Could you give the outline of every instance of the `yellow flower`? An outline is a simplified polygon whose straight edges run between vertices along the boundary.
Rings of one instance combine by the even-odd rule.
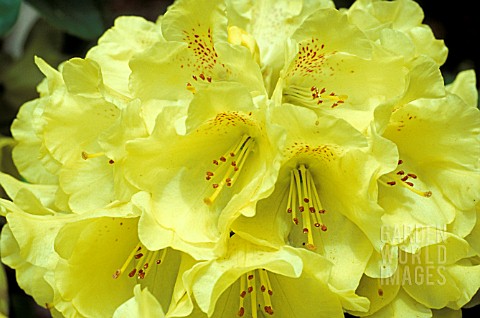
[[[401,94],[404,90],[407,84],[406,80],[409,69],[405,64],[402,57],[391,53],[378,47],[359,29],[349,21],[346,13],[333,9],[319,9],[308,16],[293,34],[288,45],[285,66],[273,97],[277,104],[288,103],[313,109],[319,113],[344,119],[361,132],[366,132],[373,118],[374,111],[380,104]]]
[[[447,49],[423,23],[422,9],[412,0],[385,1],[359,0],[349,9],[335,10],[332,0],[304,1],[178,0],[154,23],[138,17],[120,17],[84,58],[72,58],[55,69],[38,57],[35,61],[46,78],[38,87],[40,97],[22,106],[12,128],[15,145],[12,156],[25,183],[0,172],[0,183],[11,200],[0,199],[0,213],[8,219],[1,236],[2,262],[16,270],[19,285],[56,317],[228,317],[233,316],[342,317],[344,311],[363,316],[425,316],[455,314],[463,307],[474,303],[480,284],[480,203],[480,120],[474,71],[462,72],[452,84],[445,86],[439,67],[445,60]]]
[[[74,214],[68,214],[56,213],[44,206],[30,191],[24,189],[15,196],[23,208],[19,207],[10,201],[1,199],[0,204],[2,209],[6,211],[7,224],[3,226],[1,240],[1,255],[3,263],[16,270],[18,284],[27,294],[32,295],[36,302],[44,306],[52,302],[54,297],[54,287],[50,282],[59,259],[53,245],[56,235],[61,227],[68,222],[76,218]]]
[[[151,249],[158,249],[167,243],[190,254],[196,258],[205,259],[211,258],[220,239],[229,235],[229,225],[233,219],[239,215],[239,209],[243,207],[253,207],[258,200],[271,192],[278,170],[279,152],[277,148],[281,146],[281,130],[275,125],[269,123],[263,98],[253,99],[246,89],[240,85],[224,83],[220,84],[213,83],[208,87],[197,92],[189,105],[185,122],[185,134],[178,133],[170,115],[177,112],[178,106],[167,109],[158,117],[155,129],[150,137],[129,142],[127,146],[126,171],[127,179],[141,190],[151,193],[151,202],[142,206],[143,211],[141,224],[144,243]]]
[[[147,50],[134,56],[129,64],[132,72],[130,85],[136,96],[144,102],[152,99],[161,100],[191,99],[194,93],[207,86],[211,83],[232,81],[244,84],[250,92],[265,93],[265,91],[259,66],[255,62],[250,51],[241,45],[231,45],[228,41],[227,18],[223,1],[215,0],[179,0],[172,5],[159,22],[166,42],[157,43]]]
[[[395,263],[399,265],[392,276],[386,275],[379,277],[364,276],[357,290],[358,294],[369,298],[372,304],[368,313],[354,313],[360,316],[383,317],[393,314],[405,316],[419,315],[423,317],[432,317],[431,309],[441,309],[445,307],[458,310],[468,302],[473,297],[480,287],[480,265],[478,257],[473,257],[466,241],[450,233],[433,228],[417,228],[406,240],[403,245],[395,246],[386,245],[381,255],[384,264]]]
[[[359,0],[354,2],[347,12],[350,20],[364,32],[373,41],[380,41],[383,47],[393,52],[399,52],[407,59],[413,59],[419,56],[428,56],[434,60],[438,65],[442,65],[446,60],[448,51],[443,41],[435,39],[434,35],[430,27],[422,23],[424,16],[423,12],[419,4],[411,0],[386,1],[374,0]]]
[[[105,317],[112,316],[117,307],[132,297],[135,284],[139,284],[144,288],[148,288],[163,308],[168,308],[182,257],[180,253],[171,249],[153,250],[147,249],[139,240],[137,232],[138,218],[133,215],[127,218],[123,215],[117,216],[111,211],[106,214],[82,219],[65,225],[60,231],[55,242],[55,248],[60,258],[58,265],[55,269],[55,284],[58,289],[60,299],[69,303],[83,316],[90,317]],[[85,285],[86,281],[97,282]]]
[[[287,105],[274,109],[272,119],[281,126],[289,127],[281,169],[273,194],[257,203],[255,217],[242,217],[233,223],[232,228],[236,234],[256,243],[277,248],[286,244],[298,248],[304,247],[325,257],[333,263],[331,281],[331,285],[340,291],[353,292],[356,288],[374,248],[379,251],[382,245],[380,236],[382,209],[375,203],[373,190],[377,177],[392,168],[383,163],[397,156],[393,144],[387,144],[378,150],[372,149],[367,139],[343,120],[327,116],[317,117],[312,110]],[[343,304],[346,308],[368,308],[368,304],[352,302],[346,298]]]
[[[199,263],[184,274],[184,280],[200,309],[210,317],[267,317],[271,315],[278,317],[343,317],[342,307],[336,294],[329,289],[328,282],[329,272],[331,265],[326,259],[318,255],[309,255],[303,250],[299,250],[286,246],[278,250],[273,250],[266,247],[252,244],[234,235],[229,241],[228,254],[224,257],[214,260]]]
[[[331,0],[313,1],[306,1],[300,0],[290,1],[280,0],[275,1],[271,0],[250,2],[235,0],[226,1],[229,27],[229,31],[239,28],[246,34],[252,37],[258,47],[258,62],[261,68],[264,82],[268,93],[271,94],[279,78],[279,74],[285,63],[286,43],[305,18],[320,8],[333,8],[334,4]]]
[[[133,98],[135,98],[135,91],[129,90],[129,77],[131,73],[129,63],[133,56],[146,50],[157,43],[165,41],[161,33],[161,29],[159,24],[148,21],[141,17],[131,16],[121,16],[116,19],[113,27],[106,31],[100,38],[97,45],[87,52],[86,58],[93,60],[101,66],[103,80],[106,85],[120,94]]]
[[[476,203],[480,200],[480,166],[478,160],[480,156],[480,111],[473,105],[477,98],[470,94],[472,86],[463,90],[467,95],[463,98],[455,93],[462,94],[461,90],[455,89],[456,85],[463,87],[469,86],[454,83],[452,89],[444,98],[415,100],[405,105],[396,106],[391,116],[390,121],[384,128],[382,136],[394,142],[398,148],[399,158],[397,168],[379,179],[379,203],[387,212],[383,219],[387,227],[405,224],[412,225],[436,226],[441,229],[455,221],[455,232],[464,238],[471,230],[475,222],[462,214],[474,216]],[[464,217],[464,222],[457,220]],[[462,76],[461,81],[467,80]],[[471,101],[467,105],[464,101]]]

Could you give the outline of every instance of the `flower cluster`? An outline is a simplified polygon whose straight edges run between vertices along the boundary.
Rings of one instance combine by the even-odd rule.
[[[139,17],[120,17],[84,58],[70,59],[55,69],[38,57],[36,63],[46,78],[38,87],[40,97],[23,105],[11,128],[16,144],[12,155],[23,181],[1,173],[0,182],[11,200],[1,199],[0,208],[7,221],[1,236],[2,262],[16,270],[18,284],[56,317],[343,317],[345,313],[364,317],[444,317],[459,314],[462,307],[478,305],[480,281],[480,121],[474,71],[461,72],[453,83],[445,86],[439,68],[448,56],[446,47],[423,22],[423,11],[413,0],[358,0],[348,9],[337,10],[331,0],[262,1],[222,0],[178,0],[154,24]]]

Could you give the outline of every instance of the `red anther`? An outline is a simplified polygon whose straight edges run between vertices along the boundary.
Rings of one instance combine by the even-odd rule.
[[[316,211],[314,207],[309,207],[309,211],[312,213],[315,213]]]
[[[138,273],[137,278],[140,279],[144,279],[145,277],[145,272],[142,270],[141,269]]]
[[[156,260],[156,264],[158,265],[161,264],[161,259],[157,259],[159,260]]]
[[[402,164],[403,162],[404,161],[400,159],[399,161],[398,159],[398,165]]]
[[[326,210],[322,209],[323,210],[319,210],[320,215],[321,214],[325,214]]]
[[[233,153],[232,151],[230,154],[231,157],[234,157],[235,155],[234,151]]]
[[[321,225],[321,224],[317,222],[315,223],[314,224],[315,227],[320,227]]]
[[[203,73],[198,76],[203,80],[205,80],[205,77]]]
[[[129,277],[133,277],[135,275],[136,271],[135,267],[133,270],[132,268],[132,270],[128,275]]]
[[[148,263],[145,263],[143,267],[145,269],[147,269],[149,265]]]
[[[321,230],[323,231],[327,231],[327,229],[326,225],[321,225]]]
[[[304,207],[303,206],[299,206],[299,211],[302,212],[304,211]]]
[[[218,165],[219,164],[217,160],[213,160],[213,164]]]
[[[403,181],[407,181],[409,177],[407,176],[409,175],[405,176],[402,178],[400,179]]]
[[[251,280],[255,277],[253,276],[255,275],[252,274],[248,275],[247,279],[248,277],[248,280]]]
[[[263,285],[262,284],[260,289],[263,293],[264,292],[266,291],[266,287]]]
[[[239,317],[243,317],[245,312],[245,311],[244,307],[240,307],[240,308],[237,314]]]
[[[226,162],[226,158],[222,156],[221,158],[220,156],[220,161],[225,162]]]
[[[247,290],[249,294],[250,293],[253,291],[253,287],[250,286],[250,288],[249,286]]]
[[[415,185],[411,182],[405,182],[406,184],[412,187]]]
[[[399,175],[403,175],[406,173],[402,170],[399,171],[395,174]]]
[[[306,234],[309,232],[308,228],[303,228],[303,233]]]
[[[414,173],[409,173],[408,176],[414,179],[417,179],[417,175],[413,174]]]
[[[389,185],[393,186],[397,183],[395,181],[390,181],[386,183]]]
[[[214,176],[214,173],[209,171],[208,172],[207,170],[206,175],[212,177],[210,176]]]
[[[271,306],[265,306],[264,308],[265,312],[269,314],[269,315],[273,315],[274,311],[273,313],[273,310]]]
[[[292,213],[292,208],[288,208],[287,211],[287,213]]]
[[[304,198],[303,200],[305,203],[309,203],[309,199],[308,198]]]
[[[272,290],[268,290],[268,293],[271,297],[273,295],[273,291]]]
[[[245,290],[241,292],[240,295],[241,298],[245,298],[246,294],[246,291]]]
[[[298,225],[299,221],[298,222],[298,218],[293,218],[293,220],[294,224]]]
[[[113,159],[111,159],[107,162],[110,164],[114,164],[115,163]]]
[[[219,184],[214,184],[211,186],[215,189],[219,187]]]
[[[134,258],[137,259],[141,258],[142,256],[143,258],[143,253],[138,253],[140,254],[136,254]]]

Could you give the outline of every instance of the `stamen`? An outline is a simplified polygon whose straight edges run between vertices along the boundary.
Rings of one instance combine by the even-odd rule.
[[[239,305],[239,309],[237,313],[238,317],[243,317],[245,314],[245,309],[244,304],[246,296],[249,295],[251,304],[251,317],[258,318],[257,305],[256,290],[257,276],[260,287],[260,291],[263,297],[263,308],[264,312],[270,315],[274,313],[273,309],[271,296],[273,295],[273,291],[268,275],[267,271],[264,269],[258,269],[247,272],[244,276],[239,278],[240,282]],[[258,307],[260,308],[260,304]]]
[[[252,271],[250,271],[247,278],[248,278],[247,282],[248,286],[248,290],[250,294],[251,306],[252,318],[257,318],[257,306],[256,291],[255,287],[256,285],[256,281]]]
[[[124,272],[128,265],[134,257],[137,252],[141,249],[141,243],[138,243],[137,245],[132,251],[120,269],[117,269],[115,273],[113,274],[113,278],[116,279]]]
[[[325,87],[319,88],[312,86],[309,88],[296,85],[290,85],[284,88],[284,97],[286,101],[295,103],[304,106],[312,108],[316,108],[321,105],[327,105],[331,108],[335,108],[340,105],[343,104],[348,97],[347,95],[338,95],[332,91],[329,92]]]
[[[237,315],[241,317],[243,317],[244,313],[245,313],[244,303],[245,297],[247,293],[245,287],[245,280],[243,276],[241,277],[240,278],[240,297],[239,310]]]
[[[414,188],[414,183],[411,181],[419,179],[416,174],[410,172],[406,172],[405,169],[400,169],[389,173],[385,175],[378,179],[380,183],[388,187],[394,186],[398,184],[406,188],[416,194],[420,196],[428,198],[432,196],[432,191],[424,191]],[[398,162],[398,166],[402,165],[404,161],[400,159]]]
[[[310,250],[315,250],[316,246],[314,242],[312,225],[322,231],[326,231],[327,227],[322,223],[321,214],[325,213],[320,201],[313,177],[310,172],[304,164],[302,164],[297,168],[292,170],[291,173],[289,194],[287,202],[287,212],[292,214],[292,220],[295,225],[299,224],[298,220],[294,214],[297,208],[302,215],[302,232],[307,235],[307,243],[303,244]]]
[[[215,167],[214,171],[206,171],[206,180],[212,182],[212,189],[214,189],[213,193],[204,199],[204,201],[207,205],[211,205],[216,199],[225,187],[232,187],[239,178],[241,172],[254,145],[254,141],[249,135],[243,135],[241,140],[217,160],[212,160]]]
[[[167,249],[163,249],[160,259],[158,259],[159,250],[155,251],[146,250],[141,243],[138,243],[127,258],[121,268],[116,270],[112,277],[115,279],[120,278],[121,274],[125,272],[128,266],[132,261],[141,260],[146,260],[144,262],[139,261],[128,273],[128,277],[135,277],[136,273],[138,279],[144,279],[146,275],[151,269],[153,264],[159,265],[164,260],[166,253]]]
[[[268,277],[268,273],[263,269],[259,271],[260,280],[261,284],[261,290],[263,295],[264,303],[264,311],[270,315],[273,315],[274,312],[273,312],[271,300],[271,294],[273,294],[273,291],[271,291],[270,282]]]

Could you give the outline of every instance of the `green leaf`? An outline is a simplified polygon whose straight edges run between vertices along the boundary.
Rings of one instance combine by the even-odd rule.
[[[57,28],[73,35],[87,40],[91,40],[100,36],[105,29],[105,27],[101,12],[100,2],[96,0],[85,0],[81,1],[73,0],[25,0],[38,10],[42,17]]]
[[[17,19],[20,7],[21,1],[19,0],[0,0],[0,36],[4,35],[14,24]]]

